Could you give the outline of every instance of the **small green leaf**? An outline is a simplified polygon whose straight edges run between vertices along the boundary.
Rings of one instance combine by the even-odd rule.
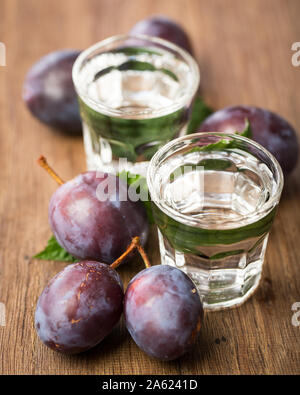
[[[208,171],[209,170],[222,171],[227,169],[231,166],[231,162],[227,160],[221,159],[203,159],[196,165],[199,166],[203,166],[204,170]]]
[[[190,119],[187,130],[187,134],[190,134],[196,132],[199,127],[207,117],[213,113],[213,109],[206,105],[206,103],[200,97],[196,97],[194,101],[191,112]]]
[[[240,136],[246,137],[250,139],[252,138],[252,132],[250,124],[248,119],[246,119],[245,122],[245,127],[243,131],[241,133],[237,132],[235,133],[242,135]]]
[[[221,139],[215,143],[213,143],[201,146],[197,146],[192,148],[188,151],[190,153],[195,152],[224,151],[228,150],[237,149],[243,150],[249,153],[251,153],[243,141],[234,140],[226,139]],[[241,132],[236,131],[236,132],[232,134],[235,134],[252,139],[252,133],[249,121],[246,118],[245,125],[245,129]],[[192,140],[193,142],[197,143],[197,138],[196,138]],[[221,138],[221,133],[220,136]]]
[[[169,70],[165,68],[159,68],[161,69],[156,69],[159,71],[163,73],[164,73],[177,82],[179,81],[178,76],[177,78],[176,74]]]
[[[32,258],[34,258],[42,260],[48,260],[66,262],[78,262],[78,259],[77,259],[71,255],[64,249],[60,246],[54,236],[52,235],[50,239],[48,241],[47,245],[44,250],[37,254]]]
[[[239,249],[241,250],[227,251],[222,253],[218,253],[208,258],[211,260],[215,260],[222,259],[226,257],[237,255],[241,254],[245,252],[245,250]]]
[[[140,60],[131,59],[117,66],[110,66],[97,72],[94,77],[94,81],[106,74],[114,70],[125,71],[129,70],[142,71],[149,71],[153,72],[155,71],[159,71],[167,75],[171,78],[176,81],[178,81],[178,77],[171,71],[165,68],[157,68],[152,64],[148,62],[138,61]]]
[[[147,54],[154,55],[162,56],[162,53],[158,52],[148,48],[140,47],[122,47],[111,51],[113,53],[124,53],[125,55],[132,56],[143,54]]]

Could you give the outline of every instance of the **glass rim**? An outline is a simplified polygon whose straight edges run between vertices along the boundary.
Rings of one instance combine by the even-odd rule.
[[[236,139],[244,142],[264,153],[274,166],[275,172],[276,174],[272,178],[276,177],[278,181],[276,182],[277,186],[276,190],[270,197],[258,210],[245,215],[230,220],[231,227],[225,228],[219,227],[220,230],[224,229],[237,228],[241,227],[240,222],[242,217],[245,222],[242,226],[246,226],[257,221],[267,215],[278,205],[283,187],[284,183],[284,176],[280,165],[276,158],[266,149],[261,145],[253,140],[235,133],[203,132],[197,132],[199,133],[189,134],[172,140],[159,149],[153,156],[150,161],[147,170],[147,185],[151,199],[157,206],[161,210],[168,216],[179,222],[189,226],[199,226],[205,229],[205,218],[192,218],[190,215],[182,214],[166,205],[164,201],[159,198],[157,188],[157,184],[154,179],[159,164],[166,154],[175,146],[179,143],[188,140],[213,136]],[[210,225],[207,229],[213,229]],[[175,150],[172,154],[176,154]],[[210,224],[214,224],[213,220]]]
[[[130,34],[125,34],[121,35],[115,35],[107,38],[89,47],[80,53],[73,64],[72,73],[72,77],[75,89],[79,97],[88,105],[93,109],[105,115],[117,117],[128,118],[143,116],[154,118],[170,114],[182,108],[187,102],[193,98],[198,88],[200,81],[200,72],[199,67],[195,59],[184,49],[166,40],[161,38],[138,34],[134,35]],[[79,75],[83,62],[94,52],[109,45],[119,41],[129,40],[130,39],[135,39],[150,42],[154,44],[159,44],[167,49],[180,55],[190,68],[193,78],[191,79],[190,86],[186,88],[183,96],[169,105],[157,110],[143,110],[127,111],[125,114],[124,111],[113,108],[91,98],[86,93],[83,88],[79,86]]]

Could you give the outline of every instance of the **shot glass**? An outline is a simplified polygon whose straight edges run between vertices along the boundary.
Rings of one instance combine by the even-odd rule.
[[[199,84],[199,69],[194,59],[186,51],[167,41],[157,38],[142,35],[134,36],[122,35],[112,37],[98,43],[82,52],[74,64],[73,69],[73,81],[78,95],[83,126],[84,142],[88,169],[99,169],[107,171],[118,171],[118,159],[123,157],[128,163],[128,169],[142,174],[149,160],[158,149],[172,139],[184,133],[188,115],[188,111]]]
[[[283,185],[282,171],[276,159],[265,149],[254,141],[236,134],[208,133],[198,133],[178,138],[168,143],[157,152],[150,161],[147,174],[147,183],[151,197],[154,219],[158,227],[159,244],[162,264],[176,266],[188,274],[196,284],[206,309],[215,310],[238,305],[244,302],[253,292],[259,284],[269,233],[280,198]]]

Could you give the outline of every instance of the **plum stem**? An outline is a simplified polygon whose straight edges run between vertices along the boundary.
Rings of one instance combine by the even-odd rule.
[[[64,182],[56,173],[53,169],[49,166],[45,157],[41,155],[38,159],[37,161],[40,166],[45,169],[56,182],[60,185],[64,184]]]
[[[140,238],[138,237],[134,237],[131,242],[126,251],[109,266],[113,269],[116,269],[131,252],[136,248],[139,252],[143,260],[146,267],[147,268],[151,267],[151,265],[147,255],[145,251],[140,243]]]
[[[150,268],[151,266],[149,259],[144,249],[140,243],[139,241],[136,247],[144,262],[146,268]]]

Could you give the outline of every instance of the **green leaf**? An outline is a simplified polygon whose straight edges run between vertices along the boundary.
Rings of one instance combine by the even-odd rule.
[[[204,159],[200,161],[196,166],[203,166],[204,170],[209,170],[222,171],[227,169],[231,166],[231,162],[227,160],[223,159]]]
[[[192,148],[188,151],[189,153],[202,151],[200,152],[215,151],[223,151],[235,149],[239,149],[247,152],[251,154],[251,153],[243,141],[226,139],[224,138],[225,139],[221,139],[215,143],[213,143],[201,146],[196,146]],[[236,131],[236,132],[232,134],[237,134],[241,136],[246,137],[251,139],[252,137],[252,133],[249,121],[246,119],[245,123],[245,127],[243,131],[241,132]],[[192,140],[193,142],[197,143],[198,138],[196,138]]]
[[[163,212],[153,203],[152,205],[155,221],[159,228],[162,234],[166,237],[168,241],[174,249],[187,253],[191,253],[197,255],[204,255],[201,250],[201,246],[228,245],[238,243],[244,240],[253,238],[254,239],[260,238],[260,242],[269,231],[273,221],[276,212],[276,208],[273,208],[266,216],[251,224],[231,229],[208,229],[197,227],[188,226],[177,221]],[[220,259],[221,255],[212,255],[209,259]],[[230,251],[230,254],[236,254],[236,251]],[[257,243],[256,239],[253,243]]]
[[[141,176],[142,175],[136,175],[124,170],[124,171],[118,173],[119,178],[124,181],[130,186],[132,186],[135,188],[136,192],[141,194],[142,196],[142,190],[144,191],[143,196],[147,195],[148,199],[145,201],[141,200],[141,202],[144,206],[145,207],[148,220],[149,223],[153,225],[154,221],[152,213],[151,200],[147,185],[146,178]]]
[[[177,136],[185,122],[186,116],[185,108],[182,108],[172,113],[155,118],[137,119],[128,119],[117,117],[110,117],[94,110],[79,99],[81,117],[88,126],[90,134],[92,145],[95,152],[100,152],[101,148],[99,142],[101,137],[108,141],[111,147],[113,156],[116,158],[123,157],[128,159],[128,161],[135,162],[140,158],[144,160],[150,160],[154,154],[158,149]]]
[[[245,121],[245,127],[243,131],[239,133],[240,132],[236,132],[236,133],[242,135],[240,136],[246,137],[252,139],[252,132],[249,120],[247,118]]]
[[[245,250],[239,249],[241,250],[227,251],[222,253],[218,253],[208,258],[211,260],[216,260],[225,258],[225,257],[237,255],[241,254],[245,252]]]
[[[196,97],[194,101],[191,112],[190,119],[187,130],[187,134],[190,134],[196,132],[199,127],[207,117],[213,113],[213,109],[208,106],[205,103],[200,97]]]
[[[52,235],[50,239],[48,241],[47,245],[44,250],[37,254],[32,258],[34,258],[42,260],[48,260],[66,262],[78,262],[78,259],[77,259],[71,255],[64,249],[60,246],[54,236]]]
[[[148,48],[140,47],[122,47],[111,51],[109,52],[116,53],[123,53],[126,55],[130,56],[134,56],[142,54],[146,54],[162,56],[162,53],[159,52]]]
[[[152,64],[148,62],[138,61],[140,60],[131,59],[117,66],[110,66],[97,72],[94,77],[94,81],[106,74],[114,70],[125,71],[129,70],[142,71],[149,71],[153,72],[155,71],[159,71],[167,75],[171,78],[176,81],[178,81],[178,77],[171,71],[165,68],[157,68]]]

